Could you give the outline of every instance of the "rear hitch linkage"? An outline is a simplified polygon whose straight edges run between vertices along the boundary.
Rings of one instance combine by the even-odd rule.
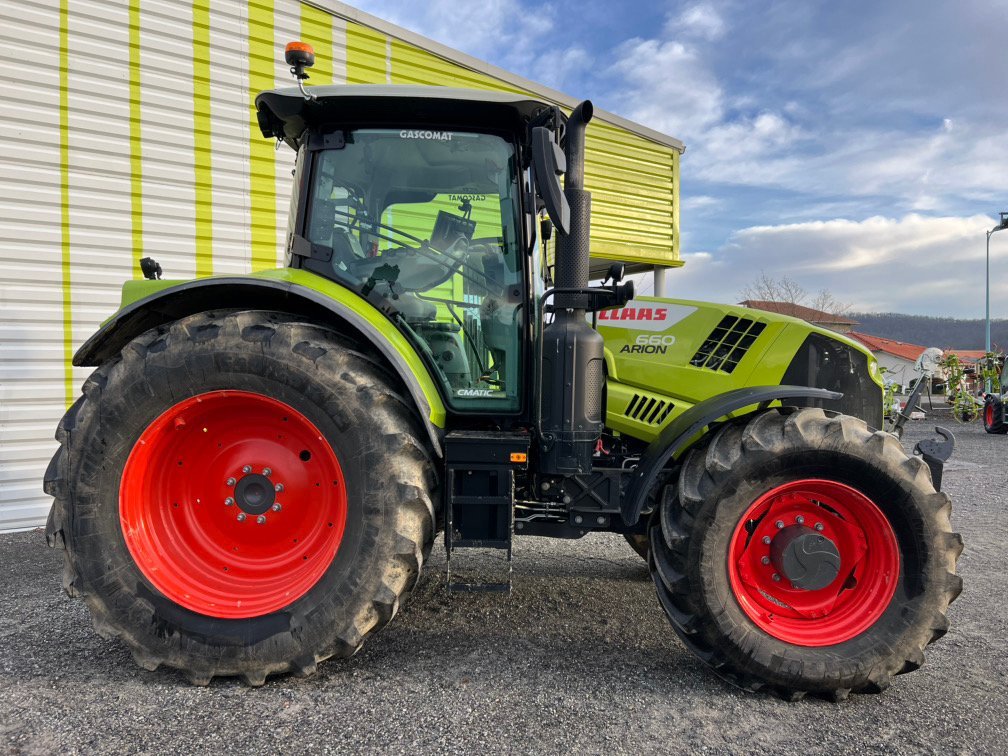
[[[956,439],[950,431],[937,425],[934,431],[942,438],[938,439],[925,439],[917,443],[913,450],[913,454],[921,457],[930,469],[932,481],[936,491],[940,491],[944,464],[952,455]]]

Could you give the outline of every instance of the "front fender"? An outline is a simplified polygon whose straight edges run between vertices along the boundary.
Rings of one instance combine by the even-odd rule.
[[[660,473],[670,461],[679,457],[708,425],[746,407],[757,405],[767,405],[774,401],[799,398],[834,400],[841,398],[841,393],[813,387],[781,385],[747,387],[727,392],[697,404],[670,422],[656,439],[649,445],[632,475],[621,508],[624,522],[629,526],[636,524],[646,500]]]
[[[97,366],[114,356],[134,338],[148,330],[193,314],[213,309],[259,309],[280,311],[302,316],[323,324],[350,330],[350,334],[375,347],[406,386],[439,456],[441,452],[440,431],[445,427],[446,411],[442,399],[423,361],[413,346],[377,307],[344,287],[307,271],[288,269],[261,271],[250,276],[218,277],[173,283],[164,281],[130,282],[124,288],[124,300],[130,299],[138,288],[146,295],[124,306],[110,318],[82,345],[73,358],[74,366]]]

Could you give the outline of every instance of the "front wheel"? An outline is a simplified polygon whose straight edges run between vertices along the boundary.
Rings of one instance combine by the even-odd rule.
[[[894,675],[914,670],[924,662],[924,648],[947,631],[946,609],[962,588],[954,567],[963,542],[949,527],[949,497],[934,490],[927,467],[919,459],[907,456],[892,435],[871,431],[858,419],[806,409],[796,411],[772,410],[726,425],[686,456],[677,483],[666,488],[657,520],[651,529],[652,572],[661,603],[681,640],[721,676],[746,690],[767,690],[790,699],[809,693],[840,699],[852,692],[877,692],[887,687]]]
[[[98,633],[123,640],[142,667],[174,666],[195,683],[206,684],[213,676],[241,676],[251,684],[261,684],[269,674],[290,671],[309,674],[323,658],[352,655],[368,635],[389,621],[413,586],[433,540],[436,476],[415,417],[381,366],[328,329],[275,313],[253,311],[196,315],[139,336],[85,382],[84,395],[65,415],[56,434],[61,445],[46,474],[46,489],[55,499],[47,528],[50,544],[66,548],[65,588],[86,600]]]

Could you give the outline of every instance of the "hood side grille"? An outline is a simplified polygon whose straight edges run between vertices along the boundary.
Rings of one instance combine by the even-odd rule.
[[[635,393],[627,407],[624,413],[626,417],[652,425],[661,425],[674,408],[674,404],[668,401]]]
[[[728,315],[724,317],[705,340],[690,361],[692,366],[728,373],[732,372],[767,325],[755,320]]]

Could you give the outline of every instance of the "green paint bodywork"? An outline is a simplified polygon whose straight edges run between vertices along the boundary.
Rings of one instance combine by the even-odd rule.
[[[813,326],[799,319],[743,307],[694,301],[637,297],[623,309],[601,314],[597,329],[604,336],[608,376],[607,387],[607,425],[610,429],[646,441],[652,441],[664,426],[699,402],[732,390],[748,386],[779,385],[791,361],[809,334],[817,333],[842,342],[865,354],[871,378],[881,387],[882,383],[876,360],[864,346],[840,334]],[[766,326],[731,373],[691,365],[690,361],[711,332],[728,315],[762,322]],[[627,410],[636,394],[638,398],[636,408],[642,400],[671,403],[673,407],[669,412],[649,410],[637,419],[627,416]],[[660,308],[667,312],[669,324],[665,326],[652,320],[613,319],[647,310],[652,319]],[[635,353],[631,350],[639,340],[655,342]]]
[[[255,272],[246,277],[253,279],[265,279],[289,283],[296,288],[301,287],[311,290],[340,303],[373,325],[403,359],[416,377],[430,408],[429,419],[436,426],[443,429],[446,424],[446,407],[424,363],[413,346],[389,319],[367,301],[344,286],[307,271],[289,268],[280,268]],[[123,284],[121,299],[121,308],[172,287],[187,282],[180,280],[133,280]]]
[[[699,402],[743,386],[779,385],[793,357],[810,334],[816,333],[838,340],[865,354],[871,378],[881,387],[882,382],[875,358],[864,346],[842,335],[816,327],[795,318],[737,306],[639,296],[622,309],[599,313],[598,330],[604,336],[607,373],[607,427],[611,430],[648,442],[656,438],[663,427]],[[415,348],[387,317],[361,297],[341,285],[304,270],[285,268],[255,272],[249,277],[282,281],[317,292],[346,306],[373,325],[404,360],[417,379],[431,409],[429,419],[438,429],[446,426],[446,408],[435,383]],[[731,373],[689,364],[699,348],[724,317],[728,315],[762,322],[765,327]],[[123,307],[184,281],[126,281],[121,294]],[[653,408],[661,402],[672,405],[671,410],[646,411],[636,418],[626,414],[636,395],[638,402],[654,400]],[[651,319],[631,320],[629,311],[641,316],[646,309],[653,318],[658,309],[666,312],[667,325]]]

